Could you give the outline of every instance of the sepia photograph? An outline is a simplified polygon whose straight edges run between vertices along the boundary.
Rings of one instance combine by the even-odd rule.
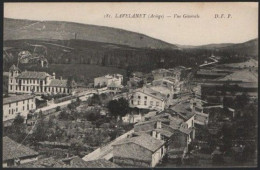
[[[3,7],[3,15],[2,102],[2,168],[171,168],[252,168],[258,166],[258,14],[258,2],[52,2],[4,2]]]

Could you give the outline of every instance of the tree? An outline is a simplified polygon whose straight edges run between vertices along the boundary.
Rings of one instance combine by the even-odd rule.
[[[33,133],[33,141],[37,143],[37,142],[41,141],[45,141],[47,139],[47,135],[46,133],[47,129],[47,125],[44,122],[44,117],[42,112],[41,109],[38,115],[38,121],[36,125],[35,130]]]
[[[120,100],[111,100],[108,104],[108,108],[112,115],[116,117],[119,116],[121,119],[123,115],[124,116],[125,116],[129,110],[129,105],[127,100],[123,98],[118,99]]]
[[[57,106],[56,108],[56,112],[61,111],[61,110],[60,106]]]
[[[235,101],[237,108],[241,108],[240,109],[244,107],[242,106],[246,106],[249,102],[249,100],[250,100],[248,95],[245,93],[243,93],[243,94],[236,97],[235,100]]]
[[[20,125],[24,123],[24,119],[19,113],[15,118],[13,122],[13,125]]]

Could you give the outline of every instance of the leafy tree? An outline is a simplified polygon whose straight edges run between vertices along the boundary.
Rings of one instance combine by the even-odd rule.
[[[20,125],[24,123],[24,119],[19,113],[15,118],[13,122],[13,125]]]
[[[60,106],[57,106],[56,108],[56,112],[61,111],[61,110]]]
[[[242,109],[240,108],[244,108],[242,107],[245,106],[249,103],[249,96],[245,93],[243,93],[243,94],[236,97],[235,99],[236,107]]]
[[[127,100],[123,98],[118,99],[120,100],[111,100],[108,104],[108,108],[112,115],[116,117],[119,116],[121,119],[123,115],[124,116],[125,116],[129,110],[129,105]]]

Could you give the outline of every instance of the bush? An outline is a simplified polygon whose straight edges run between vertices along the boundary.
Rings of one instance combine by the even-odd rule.
[[[56,112],[61,111],[61,110],[60,106],[57,106],[56,108]]]

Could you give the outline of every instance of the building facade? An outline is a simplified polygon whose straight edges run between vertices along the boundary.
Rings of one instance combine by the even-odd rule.
[[[112,84],[117,85],[115,86],[119,86],[122,85],[123,81],[123,76],[119,74],[115,74],[111,75],[107,74],[109,75],[101,76],[103,77],[98,77],[94,79],[94,87],[106,87]]]
[[[129,106],[132,108],[146,109],[155,110],[161,111],[164,110],[166,101],[166,96],[160,93],[145,87],[143,88],[134,90],[130,95]]]
[[[55,74],[54,72],[52,76],[45,72],[41,72],[27,71],[21,72],[18,67],[17,68],[14,64],[9,70],[8,91],[8,93],[31,94],[29,93],[42,94],[58,94],[56,93],[65,94],[69,94],[71,93],[73,88],[74,88],[75,82],[73,81],[71,82],[71,86],[69,85],[68,80],[63,80],[62,78],[58,79],[55,78]]]
[[[35,100],[35,96],[33,95],[19,95],[10,97],[7,98],[3,98],[3,121],[5,121],[13,119],[19,114],[25,118],[26,119],[29,112],[35,110],[36,108]]]

